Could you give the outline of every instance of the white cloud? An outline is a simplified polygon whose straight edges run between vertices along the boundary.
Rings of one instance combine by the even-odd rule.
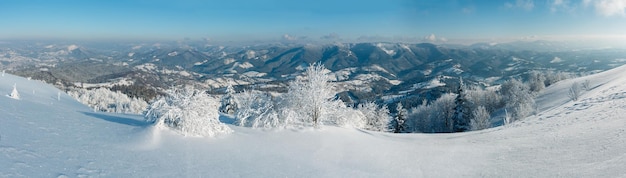
[[[608,17],[613,16],[619,16],[626,17],[626,0],[598,0],[592,1],[588,0],[584,0],[583,3],[586,7],[587,6],[591,4],[594,7],[596,12],[600,15]]]
[[[503,5],[507,8],[517,8],[522,9],[528,11],[532,10],[534,7],[534,1],[532,0],[516,0],[515,3],[508,2]]]
[[[424,40],[425,40],[433,42],[437,41],[437,39],[435,35],[433,34],[431,34],[426,36],[425,35]]]
[[[283,40],[292,41],[298,39],[294,36],[292,36],[288,34],[285,34],[282,36]]]
[[[551,12],[565,11],[572,12],[576,8],[571,5],[569,0],[553,0],[551,4],[550,2],[550,8]]]

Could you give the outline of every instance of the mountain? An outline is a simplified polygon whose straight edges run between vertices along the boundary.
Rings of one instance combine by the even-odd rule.
[[[0,177],[178,177],[182,176],[207,177],[461,177],[513,177],[522,175],[532,177],[620,177],[625,175],[626,155],[625,119],[622,114],[626,108],[626,65],[609,71],[585,77],[562,81],[547,88],[537,99],[542,112],[510,125],[473,132],[446,134],[395,134],[326,126],[316,129],[290,130],[258,130],[229,124],[235,133],[215,138],[184,137],[174,132],[153,127],[142,120],[141,116],[99,113],[79,103],[52,86],[39,81],[31,80],[7,74],[0,77],[0,93],[9,94],[15,85],[20,93],[20,99],[16,100],[5,96],[0,96]],[[569,101],[563,91],[576,81],[581,82],[590,81],[591,90],[583,92],[579,101]],[[232,120],[225,115],[220,119],[227,124]]]
[[[561,43],[543,41],[496,44],[478,44],[467,46],[438,45],[427,43],[412,44],[400,43],[347,43],[321,44],[285,44],[277,43],[246,46],[229,46],[211,45],[204,43],[138,43],[116,44],[62,43],[27,43],[3,44],[0,48],[0,67],[18,75],[46,81],[62,88],[89,86],[121,86],[139,89],[143,91],[161,91],[172,86],[185,85],[196,85],[210,90],[215,94],[219,94],[229,85],[235,85],[236,91],[249,90],[262,90],[272,92],[285,92],[288,81],[301,74],[309,64],[319,62],[329,69],[342,99],[354,103],[366,101],[377,101],[381,103],[393,103],[399,100],[431,100],[452,88],[461,77],[474,86],[486,87],[496,85],[510,78],[524,78],[530,69],[542,72],[563,72],[574,75],[586,75],[609,69],[626,63],[626,51],[622,49],[590,49],[566,48],[571,50],[562,50]],[[432,87],[425,87],[434,81],[442,84]],[[141,93],[137,91],[131,91],[126,94]]]

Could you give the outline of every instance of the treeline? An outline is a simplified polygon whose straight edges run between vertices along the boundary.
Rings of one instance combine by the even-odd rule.
[[[549,73],[529,72],[526,76],[526,83],[516,78],[509,79],[498,86],[486,88],[477,86],[466,86],[460,79],[457,90],[452,93],[444,94],[430,102],[425,100],[416,107],[406,109],[399,103],[394,108],[395,113],[391,114],[387,106],[369,102],[354,105],[341,102],[324,66],[314,63],[302,75],[290,82],[286,93],[280,94],[254,90],[244,90],[237,93],[232,86],[227,87],[226,92],[221,98],[214,97],[203,91],[191,88],[175,89],[169,90],[165,96],[160,97],[152,103],[144,113],[147,120],[158,125],[174,129],[186,135],[214,136],[233,132],[219,120],[219,112],[230,114],[234,119],[233,124],[240,126],[263,129],[282,128],[295,128],[318,127],[322,125],[332,125],[357,128],[375,131],[400,133],[423,132],[429,133],[456,132],[485,129],[493,126],[495,115],[503,115],[499,122],[507,124],[533,114],[536,110],[534,98],[537,92],[550,85],[568,77],[561,73]]]

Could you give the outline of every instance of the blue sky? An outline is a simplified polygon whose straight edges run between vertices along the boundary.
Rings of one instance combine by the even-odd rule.
[[[488,41],[530,39],[613,39],[626,37],[626,0],[516,0],[502,1],[480,0],[437,1],[433,0],[231,0],[123,0],[1,0],[0,5],[0,39],[153,39],[176,40],[185,38],[194,39],[209,39],[217,41],[290,40],[388,40],[453,42],[454,41]]]

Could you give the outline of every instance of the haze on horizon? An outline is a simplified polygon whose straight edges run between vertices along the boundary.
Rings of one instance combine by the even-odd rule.
[[[0,40],[15,39],[62,39],[85,40],[115,39],[126,40],[164,40],[201,39],[215,41],[298,40],[321,41],[399,41],[445,43],[496,42],[521,40],[604,40],[620,42],[626,40],[626,0],[540,0],[479,1],[461,0],[456,1],[368,0],[347,0],[343,1],[321,0],[312,1],[270,0],[249,1],[241,0],[219,1],[185,0],[177,1],[155,0],[121,0],[99,1],[61,0],[37,0],[31,1],[5,0],[0,2],[0,25]]]

